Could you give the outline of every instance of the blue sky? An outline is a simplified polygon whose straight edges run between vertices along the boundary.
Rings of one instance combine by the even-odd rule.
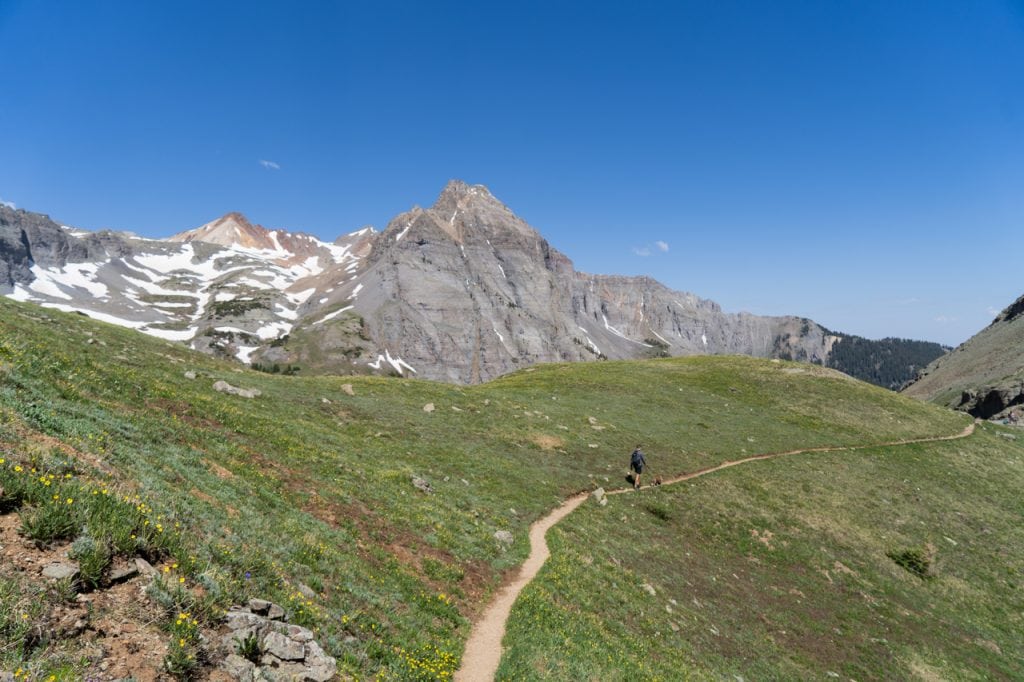
[[[111,228],[164,237],[237,209],[264,226],[304,230],[327,240],[370,223],[378,227],[413,204],[429,205],[449,178],[484,184],[586,272],[651,275],[670,286],[716,300],[728,311],[804,315],[834,329],[876,338],[891,335],[957,344],[978,330],[1024,289],[1024,2],[819,2],[520,2],[503,4],[439,2],[117,2],[0,0],[0,199],[86,229]]]

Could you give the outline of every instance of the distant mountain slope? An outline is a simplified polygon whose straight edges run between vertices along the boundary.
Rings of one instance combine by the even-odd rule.
[[[839,334],[842,340],[834,345],[828,357],[827,366],[869,382],[893,390],[898,390],[914,378],[922,368],[950,350],[937,343],[895,338],[886,338],[879,340],[871,340],[852,335]]]
[[[1024,295],[996,316],[991,324],[947,355],[936,360],[923,370],[919,378],[904,390],[908,395],[932,401],[966,411],[978,417],[987,418],[1003,414],[1017,406],[1024,404]]]
[[[477,383],[535,363],[706,354],[741,354],[829,364],[834,347],[844,338],[805,318],[726,313],[714,302],[668,288],[651,278],[585,274],[483,186],[451,181],[431,208],[416,207],[392,220],[382,233],[366,228],[327,244],[309,235],[260,227],[236,212],[161,242],[108,231],[93,234],[59,225],[42,215],[0,207],[0,294],[68,311],[72,310],[264,368],[299,366],[304,373],[396,373],[460,383]],[[848,362],[839,367],[884,386],[899,379],[875,365]],[[857,340],[858,352],[876,342]]]

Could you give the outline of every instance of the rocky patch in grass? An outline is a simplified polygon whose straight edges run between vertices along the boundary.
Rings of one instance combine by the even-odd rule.
[[[94,485],[71,475],[61,477],[28,463],[13,463],[0,459],[0,496],[5,503],[0,514],[0,679],[72,679],[113,680],[130,678],[139,681],[210,678],[245,680],[268,679],[330,680],[336,675],[336,661],[325,653],[308,628],[288,623],[286,609],[268,601],[251,599],[246,607],[232,607],[223,617],[192,566],[180,565],[173,552],[179,543],[171,521],[157,514],[138,498],[114,494],[110,488]]]
[[[334,678],[337,668],[335,659],[327,655],[315,640],[313,632],[306,628],[285,622],[285,610],[280,606],[264,600],[252,599],[246,607],[230,609],[225,618],[226,623],[219,640],[220,653],[224,656],[219,668],[236,680],[297,679],[312,682],[326,682]]]

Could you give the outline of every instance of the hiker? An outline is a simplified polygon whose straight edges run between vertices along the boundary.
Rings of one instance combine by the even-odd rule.
[[[640,445],[638,444],[633,452],[632,451],[630,462],[630,467],[634,473],[633,477],[634,489],[639,489],[641,484],[641,475],[646,464]]]

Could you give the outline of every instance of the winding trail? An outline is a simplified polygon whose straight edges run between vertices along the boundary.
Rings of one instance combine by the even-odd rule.
[[[512,606],[522,590],[537,574],[550,555],[545,539],[548,530],[586,501],[590,495],[590,491],[575,494],[545,517],[535,522],[529,529],[530,553],[514,579],[503,587],[471,630],[460,666],[454,677],[454,682],[489,682],[494,679],[503,651],[501,645]],[[782,452],[760,454],[730,461],[663,480],[662,485],[669,485],[751,462],[799,454],[849,451],[953,440],[968,437],[974,432],[977,420],[955,435],[923,438],[856,446],[836,446],[800,449]],[[635,492],[631,487],[606,492],[611,495]]]

